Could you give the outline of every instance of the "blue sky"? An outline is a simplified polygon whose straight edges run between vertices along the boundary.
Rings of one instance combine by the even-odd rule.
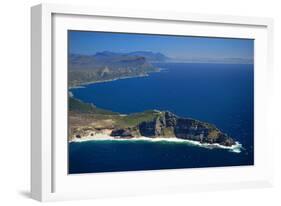
[[[211,59],[221,61],[224,59],[248,59],[252,60],[254,55],[254,40],[244,39],[213,38],[185,36],[150,35],[138,34],[113,33],[99,32],[75,31],[69,31],[69,49],[70,53],[79,54],[94,54],[103,51],[121,52],[123,53],[135,51],[145,51],[160,52],[169,57],[179,60],[202,59],[200,60]]]

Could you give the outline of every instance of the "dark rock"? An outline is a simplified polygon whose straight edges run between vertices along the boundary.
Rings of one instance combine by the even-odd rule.
[[[196,120],[187,118],[180,118],[170,112],[161,112],[153,121],[146,121],[139,124],[139,132],[142,136],[151,137],[170,136],[172,135],[178,138],[190,140],[198,141],[202,143],[208,143],[212,144],[217,143],[226,146],[230,146],[235,144],[234,140],[222,132],[217,128],[213,125]],[[169,129],[169,133],[165,132]]]
[[[226,146],[231,146],[235,144],[235,141],[231,138],[225,135],[226,134],[222,134],[216,139],[216,143]]]
[[[139,124],[139,129],[140,133],[142,136],[151,137],[156,136],[156,129],[155,124],[156,126],[156,121],[152,121],[148,122],[143,122]]]
[[[168,127],[172,127],[176,126],[177,122],[177,118],[178,118],[177,116],[170,112],[165,112],[165,116],[166,126]]]
[[[130,129],[116,129],[111,132],[111,136],[115,137],[119,136],[117,137],[134,137],[134,136],[131,131]]]
[[[143,122],[139,125],[139,130],[141,135],[143,136],[150,137],[154,137],[165,136],[165,128],[169,128],[170,129],[174,127],[177,123],[177,119],[176,115],[175,115],[170,112],[162,112],[164,113],[160,113],[153,121]]]

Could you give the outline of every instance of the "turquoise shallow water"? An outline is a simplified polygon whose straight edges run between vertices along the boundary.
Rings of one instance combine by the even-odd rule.
[[[69,173],[82,173],[116,171],[183,168],[223,166],[253,165],[254,157],[253,110],[253,65],[217,64],[171,64],[158,64],[163,70],[157,73],[151,73],[148,77],[134,78],[88,85],[84,88],[71,89],[73,96],[86,102],[93,103],[99,107],[127,114],[151,109],[168,110],[182,117],[190,117],[212,123],[241,143],[245,149],[238,153],[231,152],[223,149],[209,149],[187,144],[171,142],[131,141],[92,141],[69,144]]]

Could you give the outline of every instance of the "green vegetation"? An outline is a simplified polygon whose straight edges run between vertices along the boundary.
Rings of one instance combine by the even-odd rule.
[[[123,127],[133,127],[138,125],[142,122],[147,121],[151,121],[155,119],[159,114],[160,112],[152,110],[151,110],[143,112],[131,114],[126,116],[121,116],[117,119],[116,120],[116,124],[117,126],[122,128]]]
[[[72,114],[80,115],[81,117],[85,116],[94,120],[106,120],[110,119],[114,124],[115,127],[121,128],[132,127],[136,126],[142,122],[147,121],[151,121],[161,114],[161,112],[153,110],[151,110],[139,113],[135,113],[128,115],[120,115],[119,113],[113,112],[109,110],[101,109],[92,104],[85,103],[79,100],[72,97],[69,97],[69,110]]]
[[[83,113],[97,114],[104,115],[114,115],[119,114],[108,110],[102,109],[96,107],[92,104],[85,103],[79,100],[72,97],[69,97],[69,111],[73,111]]]
[[[164,131],[165,136],[171,137],[175,136],[174,131],[172,127],[166,127],[163,129]]]
[[[192,119],[179,117],[168,111],[160,111],[152,110],[126,115],[124,115],[107,110],[101,109],[92,104],[85,103],[72,97],[69,97],[69,125],[70,133],[69,138],[70,140],[76,137],[81,138],[81,137],[94,136],[95,133],[104,132],[108,135],[115,137],[122,137],[127,138],[144,136],[153,138],[162,137],[174,137],[208,143],[216,143],[228,146],[235,144],[235,141],[230,137],[223,133],[213,125],[208,123]]]
[[[126,54],[107,52],[101,52],[94,55],[78,55],[80,54],[73,55],[69,55],[68,73],[69,79],[69,86],[71,87],[89,83],[98,82],[102,82],[111,80],[116,79],[148,75],[148,73],[153,72],[159,71],[159,69],[152,65],[145,57],[141,56],[136,56],[136,54]],[[147,57],[148,58],[148,54],[141,53]],[[154,54],[149,54],[150,55]]]

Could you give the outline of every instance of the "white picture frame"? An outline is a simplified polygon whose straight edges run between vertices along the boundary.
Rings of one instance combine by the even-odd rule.
[[[32,110],[31,149],[31,198],[41,201],[76,199],[157,193],[200,191],[219,189],[230,189],[250,187],[267,187],[273,185],[273,137],[267,124],[268,113],[267,112],[273,74],[273,20],[268,18],[244,17],[217,15],[205,15],[199,14],[138,11],[77,6],[49,4],[41,4],[31,8],[31,42],[32,58],[31,62],[32,80],[31,91],[32,95],[31,106]],[[171,34],[185,34],[203,36],[247,38],[252,38],[256,39],[255,54],[255,166],[190,169],[162,170],[138,172],[126,172],[95,174],[75,175],[70,177],[66,172],[67,163],[66,158],[66,124],[65,120],[67,84],[65,70],[67,63],[67,46],[66,31],[73,28],[84,30],[96,30],[125,32]],[[173,30],[166,29],[168,24]],[[119,21],[118,28],[114,21]],[[156,31],[154,24],[159,25]],[[59,134],[65,137],[57,138]]]

